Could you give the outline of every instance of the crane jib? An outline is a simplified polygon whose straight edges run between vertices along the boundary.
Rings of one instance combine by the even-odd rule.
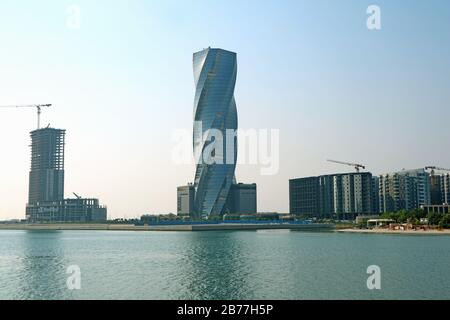
[[[51,104],[35,104],[33,105],[16,105],[4,106],[0,106],[0,108],[36,108],[37,110],[37,129],[40,129],[40,122],[41,108],[44,107],[50,107],[53,105]]]

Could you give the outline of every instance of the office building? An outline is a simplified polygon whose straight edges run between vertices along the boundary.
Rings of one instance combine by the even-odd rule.
[[[290,208],[290,213],[296,215],[302,215],[312,217],[329,218],[346,219],[350,219],[360,214],[373,214],[373,182],[371,173],[346,173],[342,174],[327,175],[316,177],[310,177],[290,180],[289,186]]]
[[[319,183],[320,177],[308,177],[306,178],[294,179],[289,181],[289,191],[290,213],[292,214],[303,215],[311,217],[320,216],[324,216],[324,212],[321,210],[320,206],[322,197],[319,191]],[[331,213],[331,210],[328,212]]]
[[[189,184],[185,186],[181,186],[177,188],[177,214],[180,215],[186,215],[191,216],[195,213],[194,212],[195,188],[193,184]]]
[[[240,183],[238,184],[232,184],[226,204],[225,209],[225,214],[236,214],[240,215],[247,214],[257,214],[257,188],[256,184],[246,184]]]
[[[194,103],[194,123],[193,142],[194,156],[196,160],[196,171],[194,180],[195,192],[195,213],[200,217],[219,216],[223,214],[232,184],[236,182],[235,175],[237,152],[237,139],[234,134],[231,138],[228,134],[230,130],[235,132],[237,128],[237,112],[234,93],[237,71],[237,64],[236,53],[220,49],[208,48],[193,55],[193,63],[194,77],[196,89]],[[221,134],[220,140],[217,136],[217,132]]]

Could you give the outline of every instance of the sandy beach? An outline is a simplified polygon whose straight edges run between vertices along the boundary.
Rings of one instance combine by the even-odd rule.
[[[352,233],[377,234],[384,234],[407,235],[445,235],[450,236],[450,229],[438,230],[430,230],[426,231],[422,230],[414,231],[416,230],[399,230],[379,229],[340,229],[335,232]]]

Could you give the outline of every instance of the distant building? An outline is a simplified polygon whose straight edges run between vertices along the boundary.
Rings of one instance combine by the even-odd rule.
[[[31,132],[31,168],[29,176],[29,193],[28,202],[26,208],[26,217],[28,221],[33,223],[80,222],[103,222],[107,220],[107,208],[99,205],[98,199],[85,199],[78,197],[75,199],[64,199],[64,174],[65,130],[50,128],[45,128],[36,130]]]
[[[442,197],[443,203],[448,204],[450,204],[450,174],[446,174],[442,176]]]
[[[435,174],[431,174],[430,177],[431,199],[430,203],[433,205],[450,204],[450,174],[441,174],[443,175]]]
[[[373,176],[372,179],[372,196],[373,194],[372,209],[373,213],[378,214],[380,213],[380,204],[379,181],[380,181],[379,177]]]
[[[418,169],[416,170],[406,170],[380,176],[379,186],[380,202],[380,212],[395,212],[401,210],[410,210],[417,209],[421,206],[430,204],[431,200],[430,175],[423,169]]]
[[[186,186],[181,186],[177,188],[177,214],[180,215],[188,215],[192,216],[194,213],[195,190],[195,188],[193,184],[189,184]]]
[[[414,183],[414,179],[406,175],[402,175],[397,173],[380,175],[380,185],[379,189],[380,195],[380,212],[395,212],[404,209],[409,210],[417,208],[417,195],[416,184]]]
[[[159,217],[156,215],[142,215],[140,219],[141,224],[153,224],[158,222]]]
[[[336,175],[333,177],[334,187],[334,203],[335,201],[334,212],[338,218],[339,217],[348,218],[358,214],[365,214],[372,213],[372,201],[373,197],[372,188],[372,173],[351,173],[353,174]]]
[[[77,198],[75,199],[68,199],[50,202],[44,202],[33,204],[27,206],[26,215],[28,221],[32,223],[82,223],[91,222],[95,223],[100,222],[106,222],[107,218],[107,208],[99,205],[99,199],[89,199]]]
[[[370,214],[374,213],[373,204],[373,182],[371,173],[346,173],[340,174],[327,175],[316,177],[310,177],[290,180],[289,186],[290,208],[290,213],[296,215],[303,215],[313,217],[347,219],[352,218],[360,214]]]
[[[427,214],[431,213],[444,214],[449,214],[450,212],[450,205],[448,204],[443,204],[439,205],[428,205],[422,206],[422,208],[425,212]]]
[[[225,208],[227,214],[237,214],[241,215],[250,214],[257,214],[257,184],[246,184],[240,183],[238,184],[232,184]]]
[[[321,209],[321,203],[325,203],[320,192],[320,177],[308,177],[306,178],[294,179],[289,181],[289,191],[290,213],[293,214],[303,215],[312,217],[317,216],[324,216],[324,213]],[[331,207],[329,212],[331,215]],[[330,192],[330,196],[332,196],[331,191]]]
[[[430,176],[430,204],[433,205],[440,205],[444,203],[444,177],[446,176],[437,175],[433,174],[431,175]]]
[[[408,175],[413,178],[417,187],[417,199],[418,207],[430,204],[431,200],[430,175],[425,169],[417,169],[415,170],[410,170],[399,172],[402,174]]]
[[[28,204],[34,204],[46,201],[56,201],[63,200],[64,196],[64,162],[65,140],[65,130],[48,128],[33,131],[30,133],[32,142],[31,145],[31,169],[29,175],[29,195]]]

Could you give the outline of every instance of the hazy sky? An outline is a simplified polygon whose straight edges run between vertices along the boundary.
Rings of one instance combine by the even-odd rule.
[[[176,212],[176,187],[193,180],[194,166],[177,165],[172,162],[173,134],[178,129],[192,130],[194,87],[192,68],[192,53],[209,46],[227,49],[238,53],[238,77],[235,91],[240,128],[280,129],[280,170],[276,176],[260,176],[260,167],[247,165],[237,168],[238,181],[258,183],[258,210],[263,211],[288,211],[288,182],[289,178],[352,170],[324,161],[328,158],[361,162],[374,174],[429,165],[450,166],[450,2],[446,0],[422,1],[401,0],[294,1],[148,1],[74,0],[70,1],[0,0],[0,105],[39,103],[53,103],[55,107],[43,113],[43,123],[67,130],[66,163],[66,198],[75,192],[85,197],[97,197],[108,206],[110,217],[132,217],[147,213]],[[30,161],[29,132],[36,127],[36,111],[25,109],[0,110],[0,219],[24,217]],[[381,7],[382,31],[369,31],[366,26],[366,9],[372,3]],[[79,30],[67,27],[69,5],[78,5],[81,10],[81,22]]]

